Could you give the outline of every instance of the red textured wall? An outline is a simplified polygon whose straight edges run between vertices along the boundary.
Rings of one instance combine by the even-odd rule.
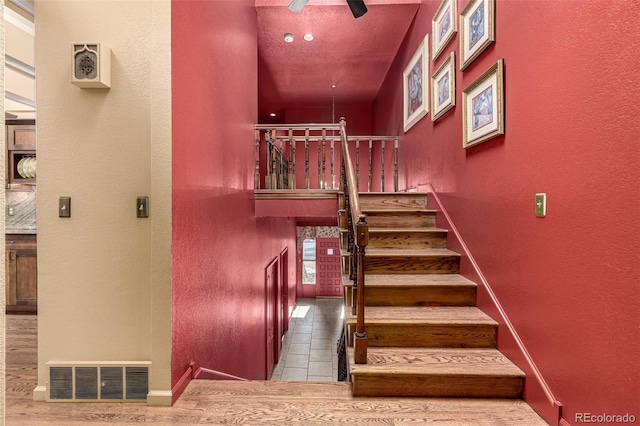
[[[196,366],[250,379],[264,379],[266,372],[265,343],[265,267],[287,247],[290,253],[295,253],[295,222],[287,219],[255,218],[254,213],[253,184],[254,146],[253,126],[257,120],[257,59],[256,18],[253,0],[182,1],[174,0],[172,4],[173,190],[173,260],[172,265],[173,319],[172,385],[176,384],[193,360]],[[289,306],[295,303],[295,256],[289,256]]]
[[[402,71],[426,32],[430,32],[431,20],[440,2],[424,0],[374,106],[373,132],[400,135],[401,187],[410,188],[432,183],[527,349],[556,398],[563,404],[563,419],[574,425],[576,413],[631,413],[640,419],[639,352],[640,274],[640,160],[638,114],[639,36],[637,22],[640,7],[638,2],[585,0],[496,1],[496,42],[463,72],[457,71],[457,106],[434,124],[428,115],[405,134],[402,130]],[[506,134],[467,150],[461,149],[461,91],[500,57],[505,61]],[[547,218],[534,217],[534,193],[547,192]],[[431,73],[451,50],[459,52],[457,35],[431,68]],[[466,6],[467,0],[458,1],[459,12]]]

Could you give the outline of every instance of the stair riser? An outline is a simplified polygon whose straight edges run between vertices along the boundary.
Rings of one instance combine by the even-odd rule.
[[[372,347],[421,347],[444,348],[496,348],[496,332],[495,327],[488,325],[436,325],[414,324],[377,324],[365,323],[368,345]],[[350,337],[355,331],[355,323],[348,323]],[[365,311],[365,321],[366,323],[366,309]],[[350,338],[350,345],[353,343]]]
[[[403,214],[395,213],[368,212],[364,209],[362,209],[366,215],[366,222],[371,227],[377,227],[396,228],[399,226],[403,226],[413,228],[423,228],[436,226],[435,214],[432,212],[414,212]]]
[[[432,248],[446,248],[446,232],[431,232],[427,233],[415,232],[397,232],[369,232],[369,242],[368,247],[375,248],[407,248],[411,249]]]
[[[414,375],[407,374],[394,376],[390,375],[357,375],[352,375],[354,396],[368,396],[373,397],[386,396],[409,397],[451,397],[474,398],[518,398],[522,396],[523,380],[518,377],[482,376],[478,377],[440,376],[436,375],[432,376]]]
[[[424,287],[425,286],[415,287],[406,286],[400,287],[383,287],[367,286],[365,280],[365,306],[475,306],[476,299],[475,297],[476,291],[475,287],[452,287],[444,286],[438,287],[434,286]],[[346,293],[350,295],[352,287],[348,285]],[[349,307],[352,299],[348,297]]]
[[[424,208],[426,205],[426,194],[375,194],[359,193],[359,200],[361,208],[366,209],[379,209],[420,208]]]
[[[382,274],[454,274],[459,272],[459,256],[381,256],[369,256],[365,255],[365,273]]]

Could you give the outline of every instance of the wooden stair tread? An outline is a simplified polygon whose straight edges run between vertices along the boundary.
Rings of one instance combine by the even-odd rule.
[[[476,376],[497,375],[501,376],[524,377],[525,373],[500,352],[496,349],[437,348],[370,347],[367,354],[367,364],[357,364],[350,362],[350,374],[379,374],[400,375],[406,374],[419,375],[455,375]],[[353,360],[353,348],[348,348],[350,360]]]
[[[377,233],[402,232],[417,233],[421,232],[426,233],[437,232],[441,232],[448,233],[447,229],[435,227],[389,227],[373,226],[369,226],[369,232]],[[339,228],[339,233],[345,234],[349,232],[349,230],[345,228]]]
[[[404,228],[396,227],[398,228],[388,227],[369,227],[369,233],[397,233],[401,232],[408,233],[435,233],[433,232],[442,233],[446,233],[449,231],[443,228],[433,227],[427,227],[417,228],[413,227],[409,228]]]
[[[429,209],[420,207],[412,207],[414,206],[403,208],[386,208],[382,209],[373,207],[361,206],[362,213],[367,214],[382,214],[386,215],[391,214],[401,214],[426,213],[435,214],[437,211],[433,209]]]
[[[366,274],[365,279],[365,287],[397,287],[420,286],[454,286],[477,287],[476,283],[458,274],[370,274]],[[353,284],[348,275],[343,275],[343,282],[345,286],[351,287]]]
[[[428,196],[429,192],[378,192],[372,191],[370,192],[359,192],[357,195],[366,197],[369,196],[376,196],[391,197],[395,196],[406,197],[415,197]]]
[[[403,307],[387,306],[368,306],[365,310],[365,324],[395,324],[402,323],[406,324],[457,325],[482,325],[497,326],[497,322],[476,307],[465,306],[461,307],[455,306]],[[356,316],[349,313],[346,314],[346,322],[352,324],[356,322]]]
[[[427,248],[415,249],[393,248],[366,248],[365,255],[369,257],[376,257],[380,256],[389,257],[407,257],[426,256],[424,257],[433,256],[455,256],[459,258],[460,254],[445,248]]]

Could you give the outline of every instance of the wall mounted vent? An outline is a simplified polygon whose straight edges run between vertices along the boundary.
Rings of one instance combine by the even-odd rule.
[[[49,380],[47,402],[69,402],[73,401],[92,402],[146,402],[149,386],[149,374],[150,362],[51,362],[47,363]]]

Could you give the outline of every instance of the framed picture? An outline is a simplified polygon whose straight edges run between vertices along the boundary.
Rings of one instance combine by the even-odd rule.
[[[428,83],[429,77],[428,34],[427,34],[403,72],[403,83],[404,105],[403,109],[404,117],[404,132],[408,131],[412,126],[428,113]]]
[[[462,92],[463,118],[463,148],[467,148],[495,137],[504,134],[504,98],[503,75],[503,59],[500,59]]]
[[[495,0],[471,0],[467,5],[460,15],[460,69],[463,70],[469,66],[471,62],[481,54],[495,39]]]
[[[455,53],[451,52],[447,58],[438,69],[431,77],[431,115],[432,121],[435,121],[449,110],[455,106]]]
[[[435,60],[443,50],[451,39],[457,30],[457,0],[442,0],[442,1],[432,21],[432,60]]]

